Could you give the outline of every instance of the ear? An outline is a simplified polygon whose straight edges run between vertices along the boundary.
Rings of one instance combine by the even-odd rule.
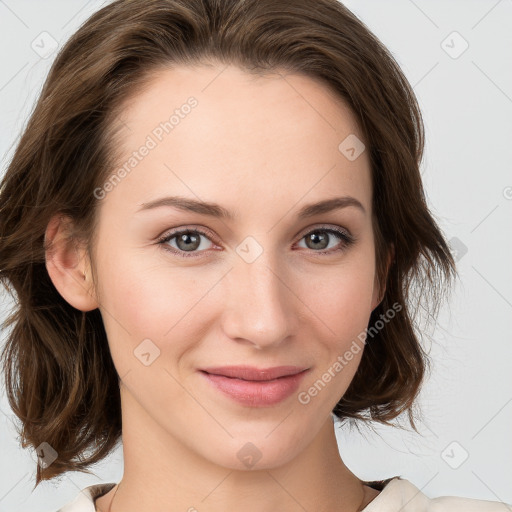
[[[84,248],[80,247],[70,234],[72,230],[72,223],[69,217],[57,213],[49,222],[45,234],[45,250],[46,268],[55,287],[63,298],[71,305],[80,311],[91,311],[99,306],[95,298],[91,276],[89,259]]]
[[[372,305],[371,307],[372,311],[378,306],[383,299],[385,294],[386,288],[385,284],[387,280],[387,276],[389,271],[390,266],[393,260],[395,255],[395,251],[394,244],[391,244],[388,252],[384,282],[384,286],[382,290],[379,289],[378,277],[376,272],[374,284],[374,290],[372,298]]]

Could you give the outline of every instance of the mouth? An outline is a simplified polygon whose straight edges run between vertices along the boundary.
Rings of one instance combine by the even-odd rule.
[[[230,368],[202,370],[200,372],[212,387],[239,404],[250,407],[267,407],[278,404],[291,396],[298,388],[301,381],[311,368],[289,367],[278,367],[270,369],[259,370],[252,368],[230,367]],[[223,374],[228,372],[230,375]]]
[[[289,365],[287,366],[280,366],[276,367],[259,369],[255,367],[247,366],[236,366],[214,367],[203,369],[201,371],[209,374],[242,380],[251,381],[269,381],[298,374],[307,370],[309,368]]]

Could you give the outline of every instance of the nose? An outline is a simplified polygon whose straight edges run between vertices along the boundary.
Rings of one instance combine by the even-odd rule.
[[[287,280],[288,273],[268,259],[262,254],[256,261],[249,263],[242,260],[236,262],[235,266],[224,278],[222,294],[224,295],[222,320],[224,333],[230,338],[239,342],[248,344],[257,349],[277,347],[288,338],[296,333],[296,323],[299,316],[296,309],[300,303]]]

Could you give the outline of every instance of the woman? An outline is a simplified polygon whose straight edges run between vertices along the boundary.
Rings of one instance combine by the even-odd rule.
[[[370,482],[359,480],[340,458],[331,418],[389,423],[404,411],[415,429],[413,410],[429,361],[412,327],[413,286],[423,289],[432,315],[456,270],[450,251],[425,202],[419,169],[423,146],[423,125],[415,96],[392,56],[356,17],[335,0],[117,0],[95,13],[65,45],[52,67],[36,107],[2,182],[0,202],[0,278],[16,292],[18,307],[7,323],[12,327],[2,357],[10,406],[22,422],[22,446],[34,446],[40,458],[35,485],[69,471],[84,470],[110,453],[123,436],[124,469],[123,481],[88,487],[61,511],[207,510],[215,512],[242,508],[247,511],[506,510],[506,504],[459,498],[430,498],[401,476]]]

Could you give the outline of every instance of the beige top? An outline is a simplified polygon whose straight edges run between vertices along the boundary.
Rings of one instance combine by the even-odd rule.
[[[512,505],[495,501],[489,501],[458,497],[445,496],[436,498],[429,498],[410,482],[400,477],[395,477],[381,482],[364,482],[372,487],[381,491],[363,510],[363,512],[487,512],[512,512]],[[90,486],[82,490],[74,500],[56,512],[95,512],[94,500],[110,491],[117,484],[113,483],[104,483]]]

